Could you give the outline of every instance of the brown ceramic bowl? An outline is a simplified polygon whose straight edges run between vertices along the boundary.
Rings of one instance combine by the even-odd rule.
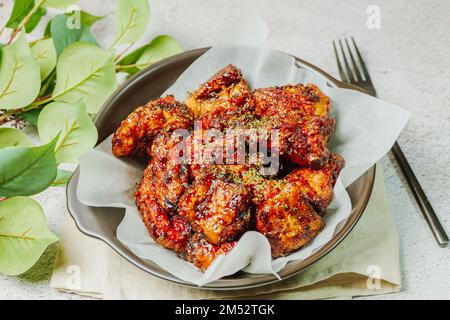
[[[110,97],[96,117],[95,123],[99,132],[99,143],[114,132],[124,118],[137,106],[145,104],[149,100],[159,97],[164,91],[172,85],[187,67],[205,52],[207,48],[184,52],[153,65],[134,76],[125,83]],[[124,215],[124,210],[119,208],[99,208],[86,206],[79,202],[76,196],[76,191],[80,169],[77,169],[71,179],[67,187],[67,203],[68,209],[77,226],[82,233],[102,240],[132,264],[153,275],[183,285],[197,287],[193,285],[175,277],[151,261],[143,260],[135,255],[116,238],[116,230]],[[278,273],[282,280],[293,276],[306,269],[332,250],[342,241],[355,225],[361,216],[369,200],[374,182],[375,167],[373,167],[347,188],[353,206],[352,213],[343,227],[327,244],[308,258],[302,261],[292,261]],[[216,290],[232,290],[250,288],[266,285],[280,280],[269,274],[249,274],[242,271],[208,284],[200,288]],[[314,66],[296,57],[296,62],[298,66],[314,72],[327,79],[329,86],[347,88],[358,90],[357,88],[341,82]]]

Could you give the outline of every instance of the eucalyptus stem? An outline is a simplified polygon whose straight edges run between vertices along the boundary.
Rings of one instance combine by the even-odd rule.
[[[24,112],[29,111],[35,109],[37,109],[44,104],[53,101],[53,97],[51,96],[43,96],[45,97],[40,97],[37,99],[31,104],[23,108],[16,109],[10,110],[1,115],[0,116],[0,125],[5,123],[8,122],[8,118]]]
[[[15,115],[16,114],[16,110],[9,110],[11,111],[7,111],[1,115],[0,116],[0,125],[4,124],[5,123],[9,122],[8,118],[10,118],[10,117]]]
[[[133,43],[131,44],[129,44],[121,53],[116,56],[114,60],[115,62],[119,60],[128,50],[132,47]]]
[[[22,112],[25,112],[30,110],[35,109],[41,106],[42,105],[50,102],[53,101],[53,97],[51,96],[45,96],[47,97],[42,97],[34,102],[28,106],[22,109]]]
[[[21,30],[29,21],[33,15],[39,8],[44,2],[46,0],[39,0],[34,6],[31,10],[24,18],[20,23],[13,31],[8,42],[9,45],[12,41],[13,41],[15,37]]]

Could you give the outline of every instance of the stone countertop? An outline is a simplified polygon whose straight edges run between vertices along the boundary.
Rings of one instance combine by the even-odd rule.
[[[449,21],[450,2],[446,0],[422,1],[418,0],[376,1],[381,13],[381,29],[371,29],[367,28],[368,8],[374,2],[370,0],[269,1],[253,0],[245,4],[266,20],[270,29],[269,41],[272,47],[298,56],[338,77],[331,40],[350,35],[355,38],[366,61],[380,98],[404,107],[413,112],[413,116],[398,140],[445,228],[450,234],[450,199],[443,191],[450,190],[450,153],[444,152],[450,145],[450,91],[448,87],[450,76],[450,50]],[[401,173],[392,156],[388,154],[383,160],[386,176],[387,189],[401,241],[401,264],[403,279],[402,292],[383,296],[367,297],[362,299],[450,299],[450,249],[438,247]],[[245,1],[237,0],[223,1],[189,0],[185,1],[151,0],[152,15],[148,33],[144,38],[149,39],[159,34],[169,34],[175,37],[186,50],[212,45],[220,38],[223,25],[239,15]],[[48,286],[48,275],[41,275],[42,280],[27,276],[19,278],[0,276],[0,299],[79,299],[79,296],[61,293]],[[53,188],[36,197],[45,209],[51,229],[58,234],[62,228],[64,220],[65,198],[64,188]],[[104,15],[114,11],[113,1],[87,1],[80,1],[82,8],[92,13]],[[113,19],[109,17],[95,26],[95,35],[101,35],[102,42],[111,38],[110,24]],[[10,11],[12,0],[0,0],[0,26],[5,23]],[[40,29],[31,35],[38,38]]]

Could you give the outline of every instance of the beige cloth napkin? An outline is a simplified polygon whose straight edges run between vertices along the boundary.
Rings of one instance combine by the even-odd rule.
[[[378,163],[374,189],[366,210],[358,223],[344,241],[331,252],[305,271],[294,277],[275,284],[253,289],[230,291],[213,291],[184,287],[155,277],[133,266],[101,241],[85,236],[79,232],[71,218],[68,217],[64,232],[61,236],[61,247],[50,285],[57,289],[97,298],[112,299],[220,299],[224,298],[235,299],[255,298],[262,299],[313,299],[346,298],[356,296],[382,294],[400,291],[399,243],[396,228],[393,222],[386,194],[382,166]]]

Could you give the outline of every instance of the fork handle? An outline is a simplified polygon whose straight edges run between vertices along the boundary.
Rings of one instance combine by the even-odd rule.
[[[406,158],[403,152],[396,141],[393,147],[392,146],[392,151],[404,175],[421,210],[423,215],[429,226],[436,240],[441,247],[448,247],[449,239],[445,231],[427,197],[415,175]]]

